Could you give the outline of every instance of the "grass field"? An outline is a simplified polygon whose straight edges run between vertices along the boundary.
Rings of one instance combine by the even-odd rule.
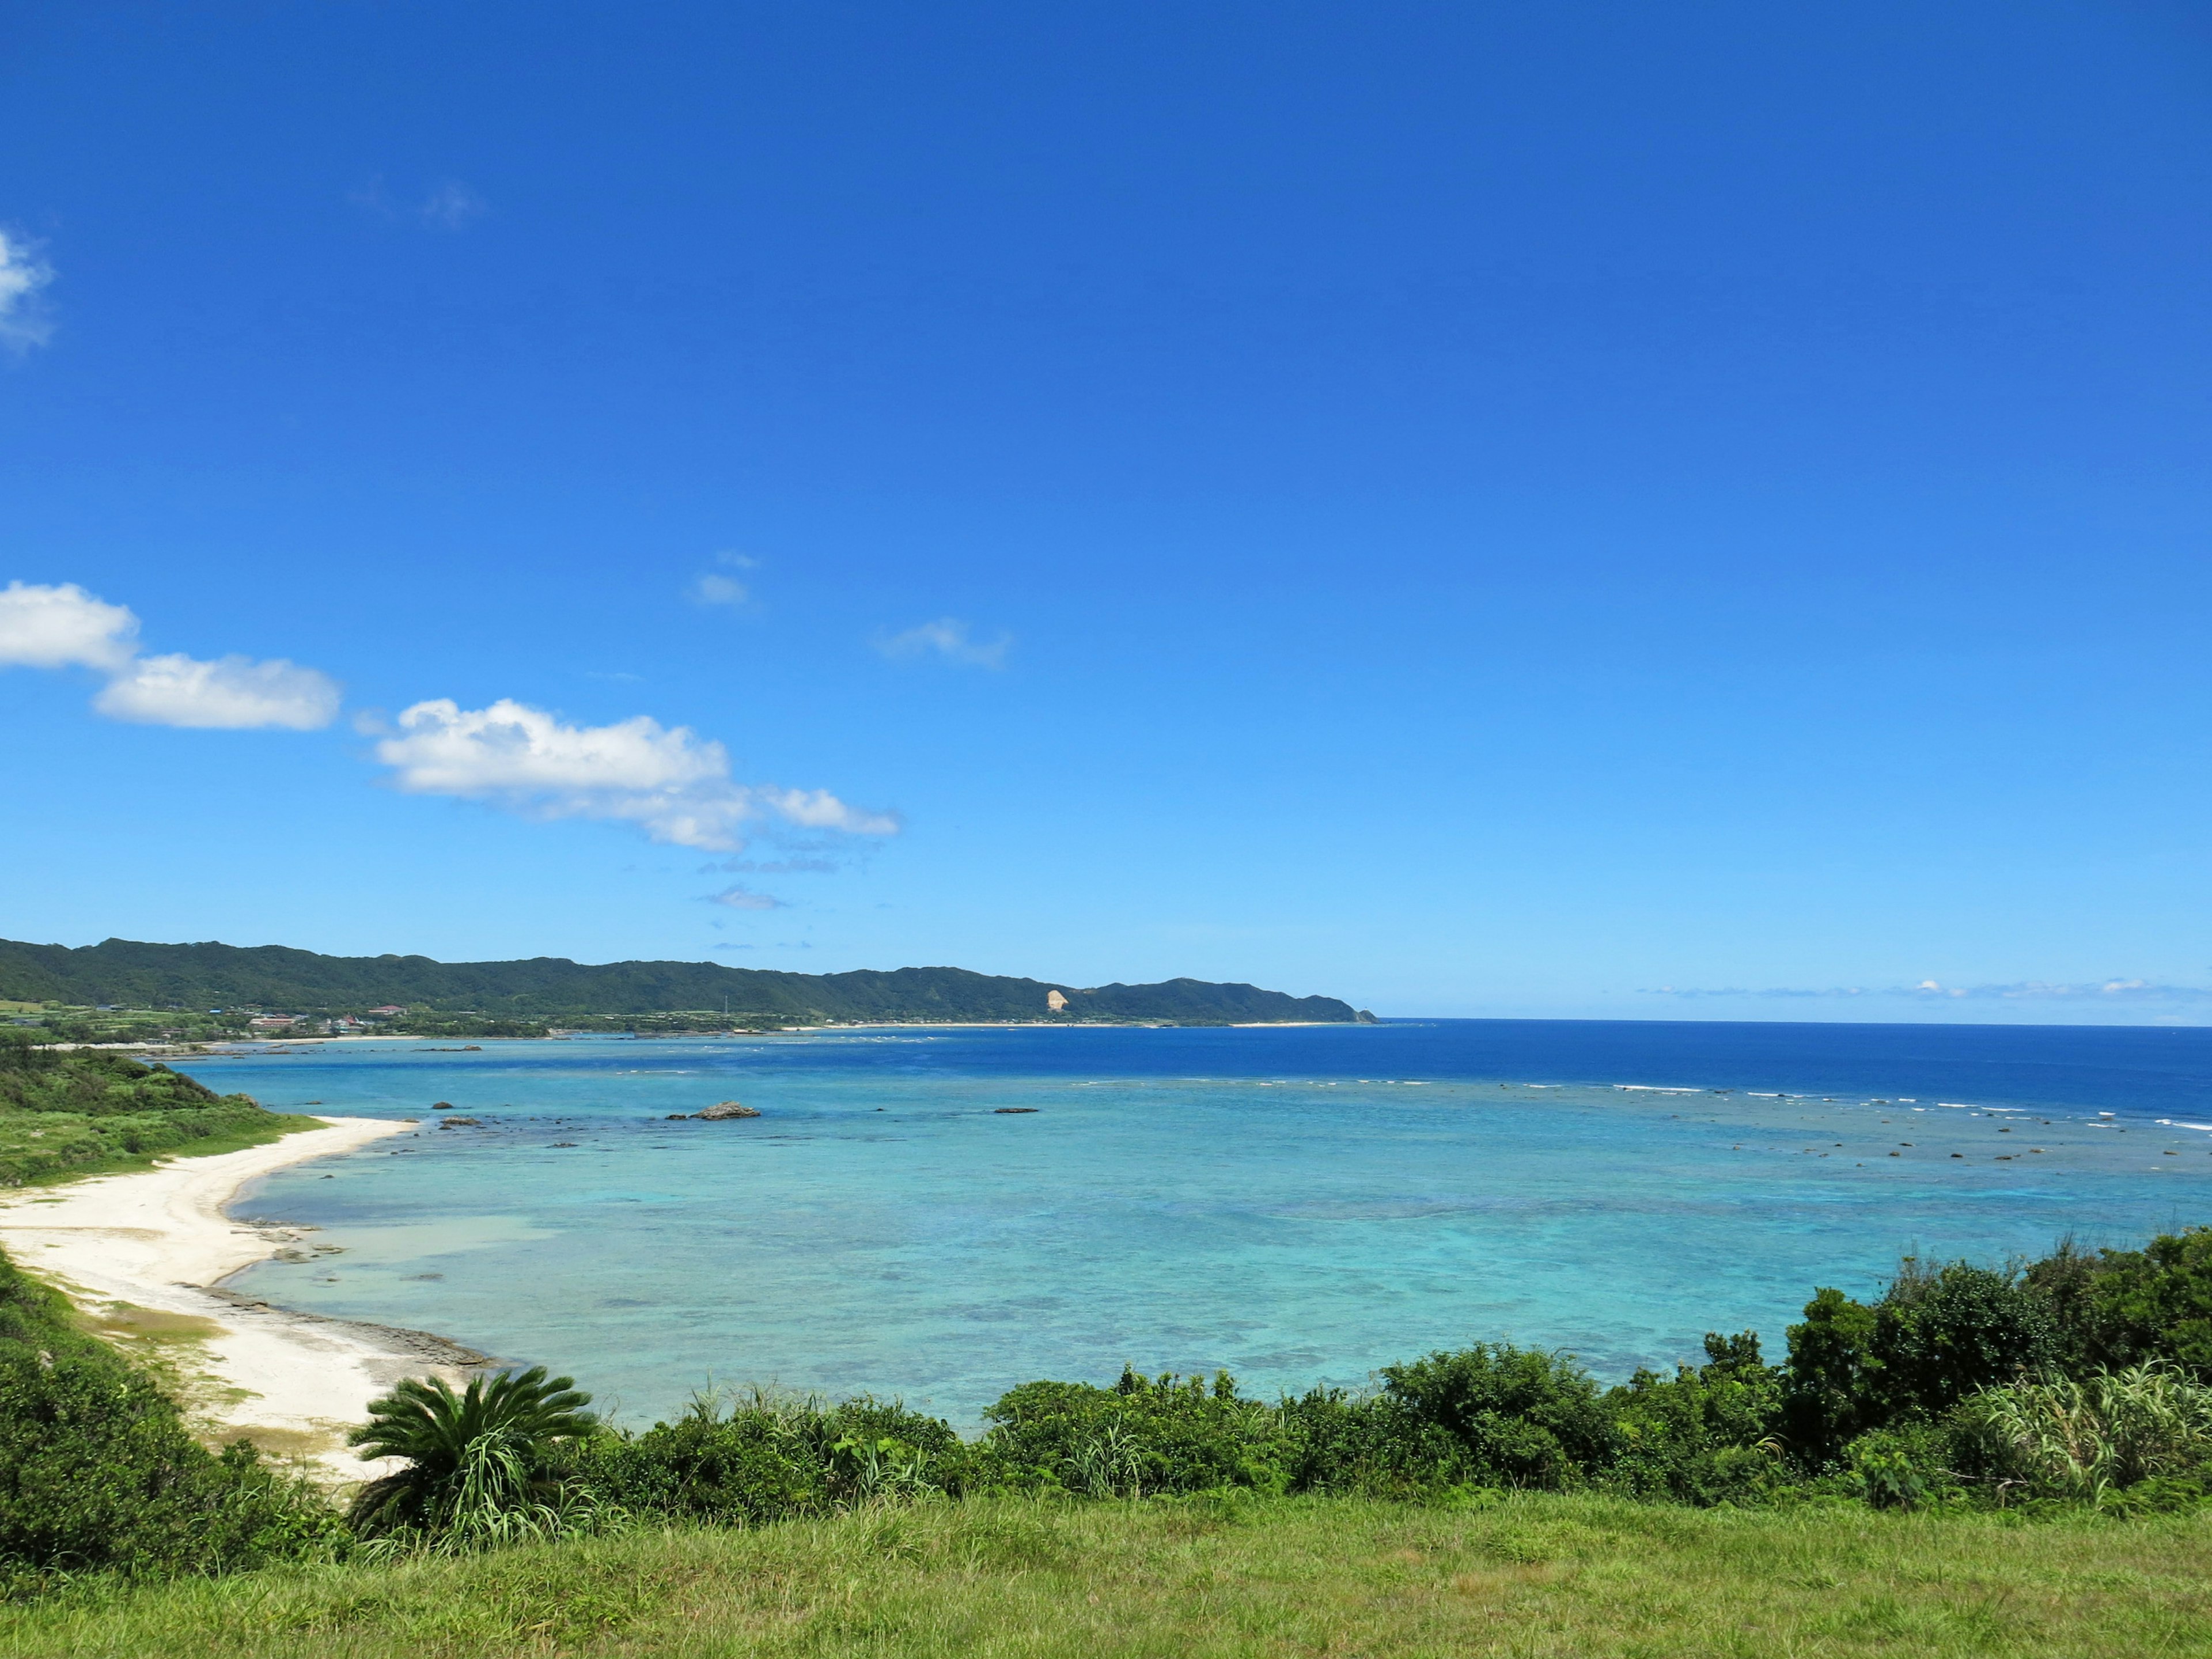
[[[1459,1511],[1340,1498],[1077,1504],[1018,1500],[887,1510],[745,1533],[656,1532],[395,1568],[328,1568],[121,1590],[89,1585],[45,1602],[0,1609],[0,1653],[8,1656],[313,1656],[323,1659],[513,1655],[1228,1656],[2148,1656],[2212,1654],[2212,1519],[2197,1514],[2118,1523],[2084,1517],[2023,1525],[1986,1516],[1912,1516],[1859,1509],[1718,1511],[1533,1494]]]

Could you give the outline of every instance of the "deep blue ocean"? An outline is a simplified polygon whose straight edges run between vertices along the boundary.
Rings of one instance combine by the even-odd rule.
[[[1364,1384],[1378,1365],[1479,1338],[1568,1348],[1605,1378],[1698,1356],[1701,1333],[1757,1328],[1771,1354],[1816,1285],[1873,1292],[1905,1254],[1994,1261],[2047,1250],[2061,1235],[2116,1243],[2212,1218],[2212,1029],[1409,1020],[1374,1026],[1260,1029],[872,1029],[707,1040],[587,1038],[454,1046],[395,1040],[215,1056],[179,1063],[219,1090],[247,1091],[273,1108],[422,1119],[406,1137],[275,1176],[240,1198],[235,1213],[317,1224],[343,1255],[250,1269],[238,1287],[316,1311],[435,1331],[503,1358],[568,1370],[630,1421],[650,1420],[714,1385],[895,1395],[969,1426],[1006,1387],[1038,1376],[1110,1381],[1122,1368],[1233,1372],[1249,1390]],[[759,1119],[714,1123],[667,1119],[729,1098],[759,1108]]]

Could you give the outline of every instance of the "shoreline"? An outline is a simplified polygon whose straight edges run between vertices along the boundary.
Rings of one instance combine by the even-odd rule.
[[[769,1036],[891,1030],[987,1030],[1034,1029],[1092,1030],[1318,1029],[1364,1025],[1380,1022],[1315,1020],[1249,1021],[1202,1024],[1166,1020],[1047,1019],[1017,1020],[890,1020],[793,1024],[763,1028],[637,1032],[588,1030],[552,1026],[544,1037],[481,1036],[448,1038],[370,1033],[210,1038],[191,1045],[154,1041],[91,1043],[63,1042],[46,1045],[58,1051],[100,1051],[125,1053],[164,1061],[287,1052],[305,1053],[323,1046],[343,1043],[405,1043],[467,1042],[472,1044],[601,1038],[614,1040],[695,1040],[719,1037],[749,1039]],[[422,1052],[466,1052],[463,1049],[430,1049]]]
[[[250,1435],[270,1455],[307,1460],[322,1480],[356,1482],[376,1472],[344,1447],[345,1431],[366,1419],[368,1405],[406,1376],[440,1375],[456,1384],[490,1363],[488,1357],[432,1334],[298,1312],[223,1287],[223,1281],[248,1267],[308,1243],[314,1229],[235,1220],[227,1211],[251,1182],[279,1169],[356,1152],[407,1127],[396,1121],[323,1116],[325,1127],[232,1153],[175,1156],[149,1170],[88,1176],[58,1187],[22,1188],[0,1203],[0,1242],[20,1268],[64,1291],[96,1333],[112,1340],[137,1362],[166,1370],[194,1427],[214,1440]]]

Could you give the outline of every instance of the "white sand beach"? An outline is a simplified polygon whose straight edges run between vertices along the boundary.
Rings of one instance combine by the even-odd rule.
[[[216,1437],[248,1433],[269,1452],[307,1459],[328,1477],[355,1481],[371,1471],[343,1446],[345,1431],[365,1419],[368,1404],[403,1376],[439,1374],[458,1382],[482,1357],[431,1335],[280,1310],[221,1289],[224,1278],[287,1249],[313,1249],[313,1230],[246,1225],[223,1212],[248,1182],[282,1167],[356,1150],[406,1127],[392,1121],[325,1117],[327,1127],[298,1133],[269,1145],[210,1157],[178,1156],[149,1170],[100,1176],[59,1187],[26,1188],[0,1203],[0,1243],[15,1262],[64,1291],[84,1313],[137,1356],[165,1364],[198,1426]]]

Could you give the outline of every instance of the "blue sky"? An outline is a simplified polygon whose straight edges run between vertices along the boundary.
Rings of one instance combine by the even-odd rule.
[[[679,957],[817,970],[943,963],[1089,983],[1189,975],[1337,994],[1389,1013],[2191,1021],[2212,1018],[2207,713],[2212,25],[2181,5],[30,5],[0,25],[0,713],[9,735],[0,937],[273,941],[344,953]]]

